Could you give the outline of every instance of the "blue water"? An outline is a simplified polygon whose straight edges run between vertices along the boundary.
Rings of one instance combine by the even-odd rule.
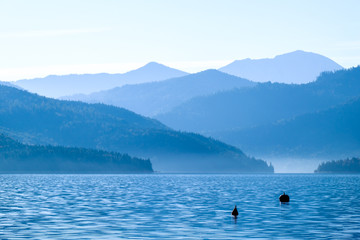
[[[0,175],[0,238],[75,239],[162,239],[225,239],[248,238],[298,239],[360,239],[360,175],[278,174],[270,175],[175,175],[152,174],[154,175]],[[291,197],[290,204],[280,204],[277,197],[285,190]],[[236,220],[230,215],[235,203],[238,207],[239,216]]]

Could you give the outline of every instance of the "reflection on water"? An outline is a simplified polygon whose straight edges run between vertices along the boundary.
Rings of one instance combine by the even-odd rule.
[[[157,239],[161,238],[178,239],[227,239],[256,237],[281,239],[328,238],[339,239],[360,238],[360,176],[295,174],[251,175],[175,175],[152,174],[154,175],[0,175],[0,238],[46,238],[87,239],[91,238],[108,239],[122,238]],[[284,191],[289,194],[291,200],[289,204],[280,204],[278,198]],[[239,215],[236,219],[230,214],[236,204]]]

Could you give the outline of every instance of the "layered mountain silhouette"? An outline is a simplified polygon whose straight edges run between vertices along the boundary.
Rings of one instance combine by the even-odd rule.
[[[237,60],[219,69],[221,71],[233,75],[248,79],[257,82],[265,82],[296,83],[307,83],[315,80],[319,76],[321,72],[328,71],[334,71],[342,69],[340,65],[326,57],[318,54],[297,50],[299,51],[292,52],[277,56],[275,58],[259,59],[251,59]]]
[[[68,95],[79,94],[87,94],[98,91],[109,89],[127,84],[134,84],[146,82],[150,82],[163,80],[171,78],[184,76],[188,73],[154,62],[151,62],[140,68],[123,74],[109,74],[105,73],[93,74],[75,74],[59,76],[51,75],[44,78],[27,79],[14,82],[14,84],[34,93],[45,96],[55,98]]]
[[[167,113],[156,116],[158,120],[173,128],[184,131],[191,131],[200,133],[204,133],[211,136],[220,137],[223,132],[245,129],[289,119],[297,116],[322,110],[347,102],[352,98],[360,95],[360,67],[347,70],[341,70],[334,73],[330,72],[324,73],[314,82],[302,85],[273,83],[262,83],[252,88],[230,90],[208,96],[197,97],[182,104]]]
[[[155,171],[180,172],[273,172],[273,167],[263,161],[248,157],[239,149],[216,140],[196,134],[175,131],[155,120],[146,118],[124,109],[100,104],[89,104],[78,102],[56,100],[43,97],[10,87],[0,86],[0,131],[26,144],[49,144],[70,147],[95,148],[95,149],[125,153],[139,157],[150,158]]]
[[[256,83],[237,77],[220,72],[216,70],[207,70],[202,72],[181,77],[157,82],[146,83],[134,85],[127,85],[109,90],[90,94],[88,95],[76,95],[62,98],[64,99],[75,100],[91,103],[103,103],[125,108],[140,114],[147,116],[152,116],[170,111],[175,107],[194,97],[212,94],[236,88],[254,87]]]
[[[52,146],[26,145],[12,139],[0,133],[0,173],[152,173],[153,171],[150,160],[143,160],[138,158],[134,158],[124,154],[81,148],[69,148],[58,146]]]
[[[254,155],[291,156],[327,156],[333,154],[340,157],[347,157],[349,153],[357,153],[357,132],[341,129],[347,124],[352,127],[351,113],[356,115],[357,99],[360,95],[360,67],[345,70],[333,61],[321,55],[302,51],[297,51],[268,59],[252,60],[248,59],[237,61],[218,70],[208,70],[194,74],[189,74],[155,63],[151,63],[139,69],[123,74],[102,74],[51,76],[42,79],[24,80],[16,82],[19,86],[46,96],[57,97],[68,95],[64,99],[82,101],[87,103],[49,99],[22,91],[7,93],[4,89],[3,108],[0,112],[0,130],[8,135],[25,143],[36,144],[50,144],[71,147],[95,148],[101,150],[128,153],[134,156],[151,159],[155,170],[172,172],[240,172],[271,171],[272,167],[262,161],[250,158],[237,148],[216,140],[198,135],[204,134],[237,146]],[[342,123],[336,114],[347,116]],[[140,116],[133,112],[156,118],[156,120]],[[310,139],[311,132],[318,136]],[[327,123],[324,116],[331,118]],[[335,126],[338,131],[332,131]],[[20,119],[26,119],[26,123]]]

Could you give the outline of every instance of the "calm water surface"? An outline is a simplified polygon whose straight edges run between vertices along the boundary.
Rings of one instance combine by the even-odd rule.
[[[242,238],[303,239],[360,239],[360,175],[276,174],[272,175],[175,175],[154,174],[152,175],[0,175],[0,239],[28,238],[45,239],[120,239],[128,238],[135,239],[232,239]],[[291,197],[290,204],[279,204],[278,197],[285,190]],[[238,207],[239,216],[236,220],[230,215],[235,203]]]

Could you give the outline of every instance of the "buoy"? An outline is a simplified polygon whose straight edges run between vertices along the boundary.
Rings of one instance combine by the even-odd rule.
[[[238,215],[238,211],[236,207],[236,204],[232,212],[232,215],[235,217],[239,216]]]
[[[279,196],[279,199],[281,203],[289,202],[290,201],[290,197],[286,194],[285,195],[285,191],[283,194]]]

